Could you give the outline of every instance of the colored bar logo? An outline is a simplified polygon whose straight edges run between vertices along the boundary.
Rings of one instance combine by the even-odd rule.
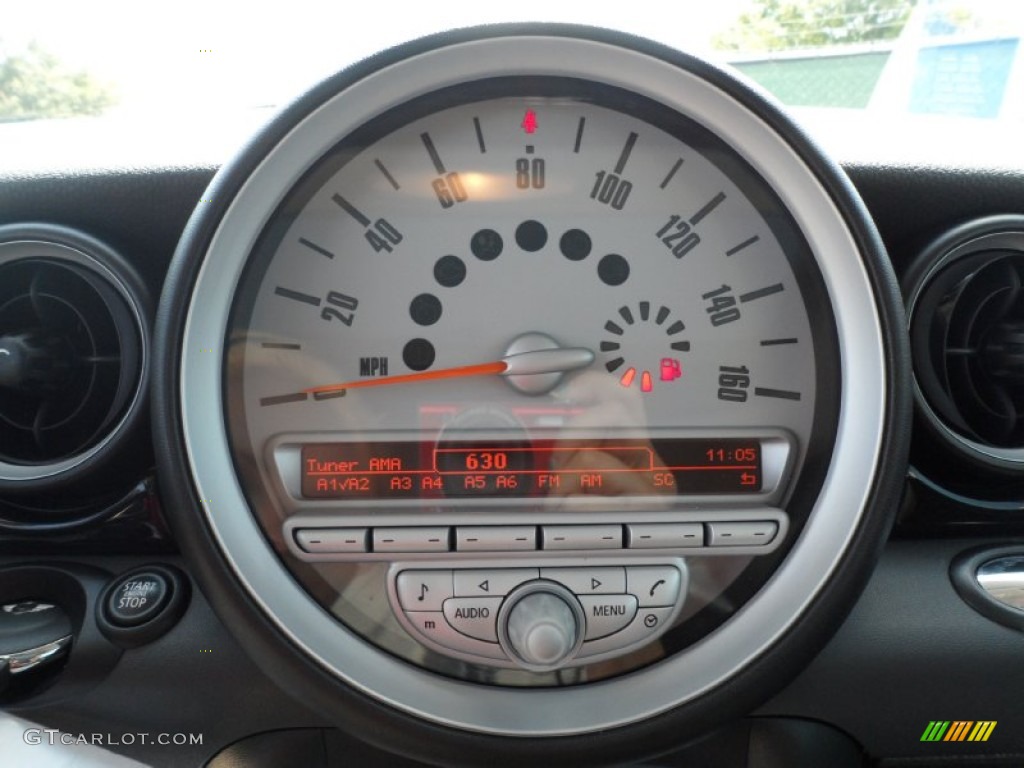
[[[988,741],[998,721],[930,721],[920,739],[923,742],[983,742]]]

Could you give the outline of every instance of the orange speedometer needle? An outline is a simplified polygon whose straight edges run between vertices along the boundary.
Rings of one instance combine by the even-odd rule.
[[[490,375],[512,376],[564,372],[588,366],[595,357],[590,350],[582,348],[552,348],[512,354],[497,361],[385,377],[361,379],[305,389],[305,393],[313,395],[335,393],[345,390],[399,384],[406,384],[443,379]]]
[[[487,363],[427,371],[416,373],[376,378],[369,378],[317,387],[304,390],[308,394],[322,394],[351,389],[397,384],[403,384],[442,379],[501,374],[506,370],[507,366],[502,360]]]

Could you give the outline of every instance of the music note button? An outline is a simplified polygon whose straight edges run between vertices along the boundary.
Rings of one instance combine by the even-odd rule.
[[[451,570],[410,570],[399,573],[396,582],[396,590],[401,607],[407,611],[441,611],[444,601],[454,596],[453,574]]]

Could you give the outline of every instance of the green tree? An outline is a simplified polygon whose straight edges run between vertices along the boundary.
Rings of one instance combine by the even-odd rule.
[[[916,0],[753,0],[751,8],[742,14],[732,26],[712,40],[716,48],[726,50],[763,51],[887,40],[897,37],[908,19]]]
[[[116,102],[113,92],[87,72],[69,70],[55,57],[33,41],[22,53],[0,57],[0,120],[44,118],[99,114]]]

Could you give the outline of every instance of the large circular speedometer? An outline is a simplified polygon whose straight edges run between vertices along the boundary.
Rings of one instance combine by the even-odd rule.
[[[561,472],[557,486],[541,471],[577,453],[569,433],[612,440],[626,432],[675,440],[699,431],[705,440],[747,438],[760,456],[760,429],[787,429],[786,450],[802,459],[813,433],[833,434],[837,399],[834,322],[811,252],[783,203],[738,153],[696,122],[632,92],[575,78],[488,78],[395,107],[347,135],[291,189],[264,228],[239,287],[232,322],[228,395],[235,452],[264,456],[268,442],[284,434],[302,448],[301,495],[372,507],[381,502],[471,500],[669,492],[682,497],[730,491],[741,495],[766,489],[755,463],[729,459],[733,444],[707,445],[702,456],[673,458],[687,444],[665,444],[673,457],[653,456],[640,467],[635,449],[603,456],[636,472],[601,473],[600,484],[581,485],[584,473]],[[514,450],[474,489],[472,472],[435,476],[407,442],[464,442],[465,454],[441,454],[442,461],[468,457],[481,430],[488,431],[483,448],[507,439]],[[377,476],[363,455],[369,442],[397,469]],[[518,376],[517,366],[539,366],[549,375]],[[544,457],[522,449],[539,441],[551,446]],[[264,466],[269,481],[286,467]]]
[[[770,106],[704,65],[652,45],[602,32],[543,26],[487,29],[416,43],[339,75],[295,104],[216,180],[183,242],[162,311],[164,471],[202,525],[182,524],[180,534],[203,562],[213,600],[235,620],[260,625],[241,639],[254,653],[287,659],[286,686],[315,679],[318,701],[338,710],[383,705],[402,729],[410,715],[437,726],[455,744],[462,733],[561,738],[605,732],[592,746],[627,743],[615,730],[653,718],[694,723],[729,697],[739,706],[765,694],[765,664],[780,676],[845,608],[884,532],[904,446],[889,444],[906,395],[889,362],[900,352],[891,282],[868,225],[846,184]]]

